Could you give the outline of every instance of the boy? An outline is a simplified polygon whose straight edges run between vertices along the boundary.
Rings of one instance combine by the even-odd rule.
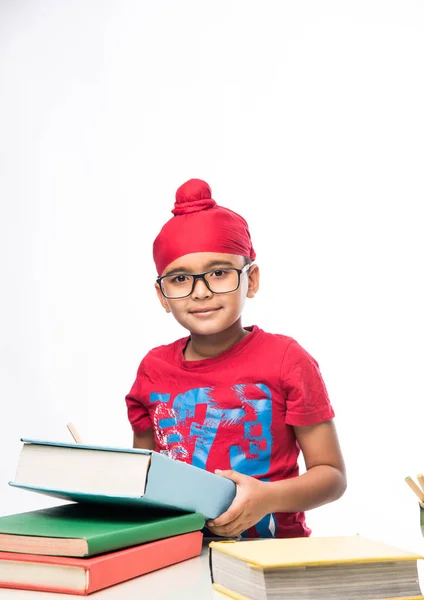
[[[174,216],[164,226],[154,242],[153,252],[158,274],[155,290],[165,311],[172,314],[191,335],[173,343],[152,349],[141,362],[134,385],[126,398],[129,419],[134,433],[134,447],[153,449],[233,480],[237,486],[236,498],[226,512],[207,524],[213,534],[226,537],[306,537],[311,533],[305,522],[304,511],[338,499],[346,489],[345,469],[333,420],[334,414],[316,361],[293,339],[282,335],[266,333],[256,326],[242,328],[241,315],[246,297],[253,298],[259,287],[259,270],[246,221],[239,215],[216,204],[207,183],[193,178],[177,189]],[[299,477],[298,461],[299,447],[303,454],[307,471]]]

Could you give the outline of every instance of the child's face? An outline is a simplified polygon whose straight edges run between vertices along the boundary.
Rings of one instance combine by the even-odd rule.
[[[238,320],[242,312],[246,297],[253,297],[259,287],[259,269],[254,263],[250,268],[240,275],[240,285],[235,291],[220,293],[215,293],[209,289],[202,279],[196,279],[193,291],[187,297],[171,299],[164,296],[156,282],[156,289],[160,302],[167,312],[171,312],[175,318],[181,325],[192,333],[199,335],[214,335],[228,328]],[[208,282],[213,290],[224,290],[237,284],[237,273],[225,271],[230,268],[243,269],[246,260],[241,256],[230,254],[202,252],[188,254],[179,258],[167,266],[161,276],[172,275],[172,279],[164,280],[162,284],[167,295],[176,295],[180,292],[172,293],[174,289],[178,289],[178,285],[182,286],[183,293],[187,293],[188,278],[184,278],[184,275],[196,274],[213,271],[208,277]]]

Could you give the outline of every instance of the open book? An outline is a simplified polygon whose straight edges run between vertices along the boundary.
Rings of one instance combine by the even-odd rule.
[[[316,600],[363,600],[413,598],[423,598],[418,581],[417,562],[422,556],[357,535],[352,536],[258,540],[235,542],[211,542],[210,547],[210,568],[216,594],[246,600],[304,600],[312,598]]]
[[[70,501],[137,506],[146,506],[180,511],[201,513],[206,519],[215,518],[227,510],[235,496],[236,486],[232,481],[150,450],[113,448],[23,439],[24,443],[18,463],[15,479],[10,485]]]

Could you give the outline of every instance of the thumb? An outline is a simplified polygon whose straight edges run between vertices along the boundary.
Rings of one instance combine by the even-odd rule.
[[[216,469],[215,474],[229,479],[233,481],[233,482],[237,484],[241,484],[246,477],[246,476],[233,470],[225,470]]]

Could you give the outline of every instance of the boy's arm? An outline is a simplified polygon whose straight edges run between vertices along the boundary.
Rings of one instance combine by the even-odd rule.
[[[311,426],[293,427],[303,455],[307,471],[301,476],[276,482],[270,495],[270,512],[295,512],[309,510],[338,499],[343,495],[347,485],[345,467],[334,422],[330,420]]]
[[[133,447],[136,448],[154,450],[155,448],[155,443],[154,439],[153,428],[150,428],[138,434],[134,433],[133,442]]]
[[[216,534],[222,536],[234,536],[254,525],[267,514],[278,512],[295,512],[309,510],[337,499],[342,496],[346,488],[346,477],[344,463],[334,423],[330,420],[312,426],[294,427],[298,442],[304,456],[307,472],[299,476],[275,482],[262,482],[251,477],[232,471],[221,471],[220,474],[234,481],[237,485],[237,495],[230,508],[211,523],[207,523],[208,528]]]

